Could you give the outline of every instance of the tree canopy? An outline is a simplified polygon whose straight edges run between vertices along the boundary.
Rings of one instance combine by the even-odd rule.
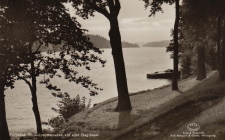
[[[34,0],[17,0],[13,1],[4,1],[1,7],[1,14],[0,16],[2,25],[1,26],[1,37],[0,41],[2,46],[1,56],[2,64],[7,66],[1,69],[1,87],[3,90],[1,90],[1,100],[4,100],[4,89],[7,85],[13,87],[13,82],[16,80],[24,80],[30,87],[32,95],[33,108],[35,116],[38,121],[38,133],[42,133],[41,126],[40,115],[38,111],[37,99],[36,94],[37,90],[36,85],[36,76],[43,74],[49,74],[50,79],[56,76],[60,77],[62,76],[56,73],[60,70],[64,74],[64,78],[71,82],[79,83],[84,87],[90,90],[90,95],[95,95],[98,93],[94,90],[99,90],[96,84],[91,81],[88,77],[82,76],[78,77],[76,70],[70,66],[81,67],[79,66],[85,66],[89,71],[90,69],[89,63],[95,62],[99,62],[104,66],[105,61],[95,54],[101,54],[102,52],[90,42],[85,29],[82,29],[80,24],[76,20],[76,18],[71,17],[65,8],[62,1],[58,0],[54,1],[48,0],[44,1]],[[58,57],[53,57],[44,55],[38,50],[42,47],[47,47],[50,45],[61,45],[62,47]],[[52,90],[59,90],[56,86],[52,86],[48,78],[40,82],[46,84],[46,87]],[[3,116],[0,121],[2,122],[6,122],[5,115],[4,102],[2,102],[0,112]],[[8,130],[6,123],[3,124],[0,129]],[[38,44],[38,48],[33,49],[33,46]],[[9,135],[4,132],[3,131],[4,135]],[[70,58],[66,58],[67,54]]]
[[[26,56],[23,61],[25,65],[28,61],[29,63],[30,56],[23,54],[28,54],[29,50],[29,46],[31,46],[33,55],[35,55],[35,61],[39,61],[38,65],[44,64],[45,71],[37,70],[36,69],[37,75],[50,72],[50,68],[61,69],[66,75],[66,70],[69,70],[68,65],[81,66],[86,66],[88,70],[89,68],[88,64],[91,62],[96,62],[98,61],[104,65],[105,61],[91,53],[90,51],[95,52],[100,54],[103,52],[95,47],[93,45],[86,34],[86,30],[81,28],[81,26],[76,20],[76,18],[71,18],[61,1],[56,1],[52,2],[48,1],[43,2],[37,1],[21,1],[15,1],[7,8],[5,10],[3,17],[8,20],[7,26],[12,29],[8,42],[13,42],[18,39],[22,45],[17,49],[24,49],[22,56]],[[60,57],[54,59],[47,56],[43,56],[40,52],[40,48],[47,48],[51,45],[62,45]],[[65,59],[65,55],[70,55],[71,59],[66,61]],[[34,51],[33,46],[37,46]],[[14,51],[18,53],[21,53],[21,51]],[[60,58],[65,60],[60,62]],[[67,66],[67,69],[62,66]],[[61,66],[55,66],[60,64]],[[48,70],[46,66],[48,66]],[[28,78],[30,77],[24,76]]]

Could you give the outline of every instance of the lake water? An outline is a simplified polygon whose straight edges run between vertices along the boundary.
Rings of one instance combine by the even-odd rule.
[[[153,89],[170,83],[170,80],[156,79],[147,79],[146,76],[147,73],[152,73],[156,71],[162,71],[170,68],[171,69],[173,65],[172,60],[170,57],[170,53],[166,53],[166,47],[146,47],[144,48],[124,48],[123,50],[127,76],[128,86],[129,92],[133,92],[150,89]],[[113,59],[111,53],[111,49],[104,49],[104,53],[100,57],[107,60],[106,66],[102,68],[100,64],[95,65],[91,65],[91,71],[83,70],[78,68],[81,74],[85,75],[89,75],[97,85],[105,90],[99,91],[99,95],[90,98],[88,91],[81,86],[74,83],[70,83],[64,79],[60,78],[53,79],[53,83],[61,88],[63,92],[68,92],[72,97],[78,94],[81,96],[86,96],[87,98],[92,100],[92,104],[96,103],[101,102],[110,98],[117,96],[116,82],[114,68]],[[5,93],[6,97],[6,110],[8,126],[11,133],[21,133],[36,132],[35,119],[32,110],[31,94],[28,85],[25,84],[24,81],[17,81],[15,84],[15,89],[7,89]],[[50,109],[56,106],[58,99],[52,96],[50,91],[46,89],[44,85],[38,84],[38,98],[39,108],[41,116],[42,121],[46,121],[57,114]],[[38,80],[42,79],[44,77],[39,77]]]

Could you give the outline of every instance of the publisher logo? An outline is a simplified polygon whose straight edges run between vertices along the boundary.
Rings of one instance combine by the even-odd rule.
[[[190,131],[194,132],[200,130],[200,126],[198,124],[194,123],[191,123],[187,125],[187,129]]]
[[[188,131],[185,131],[181,134],[171,134],[170,137],[183,138],[204,138],[202,139],[207,138],[216,138],[216,135],[212,134],[208,134],[203,131],[199,131],[200,129],[200,125],[199,125],[196,123],[191,123],[186,126],[186,127]]]

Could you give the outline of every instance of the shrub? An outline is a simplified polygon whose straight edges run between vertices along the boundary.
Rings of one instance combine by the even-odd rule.
[[[58,113],[59,115],[56,117],[51,118],[48,122],[43,122],[44,125],[48,125],[52,127],[53,129],[58,127],[63,123],[67,122],[70,117],[76,114],[89,108],[91,104],[91,100],[89,100],[86,104],[86,99],[87,98],[83,97],[81,99],[79,95],[75,96],[77,97],[71,98],[69,94],[65,92],[65,93],[60,92],[58,93],[53,93],[51,94],[55,97],[61,98],[61,102],[60,100],[58,104],[57,103],[58,109],[53,107],[52,110]]]

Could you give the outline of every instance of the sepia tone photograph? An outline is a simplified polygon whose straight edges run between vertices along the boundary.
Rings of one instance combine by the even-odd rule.
[[[225,9],[225,0],[0,0],[0,140],[225,140]]]

